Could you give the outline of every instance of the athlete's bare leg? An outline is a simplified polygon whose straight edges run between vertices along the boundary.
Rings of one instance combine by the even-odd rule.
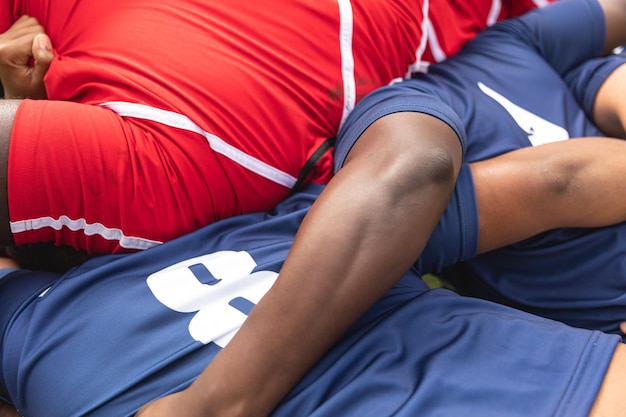
[[[0,100],[0,246],[12,245],[14,243],[9,224],[8,194],[7,179],[8,159],[9,143],[15,115],[21,100]]]

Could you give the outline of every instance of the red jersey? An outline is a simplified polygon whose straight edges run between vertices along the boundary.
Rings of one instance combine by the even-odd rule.
[[[6,13],[1,13],[0,30],[5,31],[15,19],[24,14],[36,17],[48,33],[57,54],[45,78],[49,103],[26,101],[19,108],[12,137],[9,161],[9,194],[12,230],[17,244],[48,239],[98,253],[143,248],[190,231],[221,218],[247,212],[271,209],[289,193],[307,159],[328,139],[335,136],[342,121],[360,97],[398,77],[405,77],[423,49],[422,27],[424,12],[421,0],[286,0],[209,2],[202,0],[111,0],[105,4],[97,0],[18,0],[5,2]],[[331,152],[325,152],[307,181],[326,183],[332,175]]]
[[[278,0],[210,2],[202,0],[109,0],[106,5],[96,0],[5,0],[0,5],[0,32],[24,14],[36,17],[48,33],[57,54],[45,78],[49,101],[23,101],[18,110],[10,143],[8,181],[11,228],[17,244],[44,241],[66,244],[95,253],[142,249],[176,237],[217,220],[242,213],[270,209],[288,195],[306,163],[325,141],[333,137],[356,102],[370,91],[421,68],[423,55],[427,49],[426,28],[435,29],[447,55],[486,24],[481,20],[487,7],[476,8],[481,18],[464,13],[475,9],[465,1],[431,3],[421,0]],[[305,180],[325,184],[332,176],[331,151],[325,152]],[[473,24],[459,31],[453,29],[469,16]],[[440,23],[454,17],[455,26]],[[487,0],[473,0],[477,7]]]
[[[521,15],[525,12],[537,7],[542,7],[554,0],[436,0],[430,2],[428,28],[428,48],[422,58],[424,64],[439,62],[456,53],[465,43],[471,39],[481,30],[501,20]]]

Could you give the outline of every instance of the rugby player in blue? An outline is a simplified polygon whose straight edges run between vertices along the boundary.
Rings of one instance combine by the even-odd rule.
[[[0,281],[0,399],[15,405],[26,417],[133,416],[144,403],[188,387],[214,357],[229,342],[253,306],[275,281],[301,221],[323,188],[311,186],[282,203],[274,214],[252,214],[225,220],[158,247],[133,255],[114,255],[93,259],[64,275],[3,269]],[[587,416],[592,407],[599,412],[615,383],[605,376],[608,366],[624,372],[626,355],[618,336],[578,329],[486,301],[461,297],[445,289],[429,290],[413,269],[360,319],[281,402],[271,415],[279,417],[308,416],[347,417],[484,416]],[[214,383],[228,383],[229,375],[222,375]],[[182,409],[175,409],[169,415],[186,415]],[[595,401],[601,386],[603,394]]]
[[[346,153],[368,125],[382,115],[419,107],[447,106],[461,119],[467,142],[464,165],[460,172],[454,196],[426,251],[450,255],[447,259],[437,259],[437,264],[421,265],[421,270],[440,273],[462,293],[487,298],[577,326],[617,333],[626,315],[626,222],[610,227],[582,229],[625,220],[624,178],[616,172],[623,172],[626,143],[605,136],[626,139],[626,58],[622,55],[595,58],[620,42],[614,33],[605,30],[605,17],[595,1],[561,1],[554,5],[485,30],[452,59],[432,67],[428,74],[374,92],[362,102],[348,120],[337,147],[337,165],[341,166]],[[624,11],[623,7],[607,17],[606,27]],[[448,268],[455,261],[465,261]]]

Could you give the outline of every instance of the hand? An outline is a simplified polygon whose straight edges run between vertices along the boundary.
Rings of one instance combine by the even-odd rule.
[[[54,56],[50,39],[45,33],[43,28],[35,18],[27,16],[22,16],[13,24],[9,30],[0,35],[0,79],[7,99],[20,98],[45,99],[47,95],[43,79]]]
[[[620,325],[620,330],[625,336],[626,334],[626,322],[622,322]]]

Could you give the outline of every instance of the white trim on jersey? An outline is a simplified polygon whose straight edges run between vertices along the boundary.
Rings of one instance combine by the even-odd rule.
[[[354,109],[356,101],[356,93],[355,66],[353,52],[353,15],[352,6],[350,0],[338,0],[340,19],[340,28],[339,37],[341,57],[341,68],[344,91],[344,105],[340,125],[341,127],[350,113]]]
[[[444,60],[448,57],[441,47],[436,32],[433,27],[431,22],[430,17],[424,19],[425,27],[423,33],[427,34],[426,38],[428,42],[432,56],[436,62],[440,62]],[[502,8],[502,4],[501,0],[493,0],[485,23],[487,27],[495,24],[498,20]],[[546,4],[548,0],[533,0],[533,2],[537,4],[541,3]],[[424,14],[424,16],[429,16],[428,14]]]
[[[98,235],[107,240],[119,241],[120,246],[127,249],[140,250],[144,250],[162,243],[163,242],[136,237],[125,236],[121,229],[109,228],[99,223],[89,223],[84,219],[71,219],[66,216],[62,216],[57,219],[50,217],[44,217],[14,222],[10,222],[11,233],[15,234],[49,227],[59,231],[63,226],[73,231],[81,231],[88,236]]]
[[[549,1],[547,0],[533,0],[533,3],[539,8],[545,7],[545,6],[549,4]]]
[[[100,104],[101,106],[110,109],[121,116],[154,121],[171,127],[189,131],[196,133],[206,138],[211,148],[218,153],[230,159],[239,165],[253,172],[258,175],[278,184],[291,189],[296,183],[297,179],[287,173],[264,162],[227,143],[222,139],[215,135],[205,131],[186,116],[181,114],[156,108],[141,104],[125,102],[108,102]]]
[[[493,0],[487,19],[486,26],[490,26],[496,23],[501,12],[502,6],[502,4],[500,0]]]
[[[422,57],[427,47],[429,39],[429,31],[432,31],[429,15],[429,0],[424,0],[422,6],[422,17],[423,15],[421,31],[422,34],[418,48],[415,54],[415,62],[409,66],[409,69],[406,78],[410,78],[414,73],[421,72],[427,72],[430,63],[422,61]]]

